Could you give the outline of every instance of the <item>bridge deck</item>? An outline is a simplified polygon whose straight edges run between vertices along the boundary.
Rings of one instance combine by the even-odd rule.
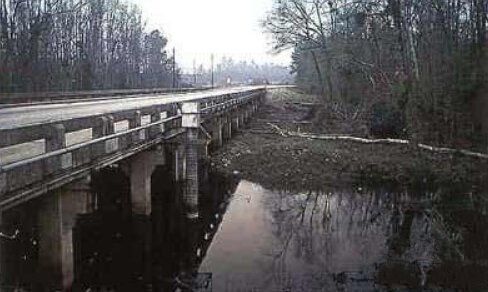
[[[59,122],[66,120],[102,115],[129,110],[135,110],[142,108],[179,102],[186,102],[195,100],[206,99],[218,96],[237,93],[250,90],[264,88],[263,86],[257,86],[255,87],[240,87],[234,88],[218,89],[200,92],[181,94],[171,94],[145,95],[138,98],[120,98],[112,100],[82,101],[75,101],[52,104],[47,104],[6,108],[0,108],[0,130],[12,129],[42,124]]]
[[[47,192],[78,178],[89,174],[92,169],[97,169],[117,162],[164,142],[181,136],[188,127],[201,128],[200,124],[217,120],[226,115],[229,126],[232,118],[238,126],[245,117],[239,110],[255,107],[267,89],[263,86],[253,86],[215,90],[177,95],[158,95],[79,102],[65,102],[50,104],[12,107],[0,109],[0,209],[15,205]]]

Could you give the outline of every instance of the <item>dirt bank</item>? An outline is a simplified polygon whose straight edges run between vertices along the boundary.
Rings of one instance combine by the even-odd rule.
[[[314,116],[317,109],[315,97],[301,93],[295,90],[283,89],[270,92],[267,97],[266,104],[262,106],[251,122],[220,150],[212,155],[212,165],[221,171],[230,173],[238,170],[245,179],[259,183],[269,188],[293,190],[310,189],[319,190],[325,185],[331,186],[355,183],[366,184],[388,184],[426,187],[440,185],[456,185],[483,186],[488,179],[488,160],[463,157],[459,155],[439,154],[402,145],[371,145],[341,141],[323,141],[281,136],[270,124],[276,125],[283,129],[304,132],[319,131]],[[324,129],[324,133],[331,132]]]

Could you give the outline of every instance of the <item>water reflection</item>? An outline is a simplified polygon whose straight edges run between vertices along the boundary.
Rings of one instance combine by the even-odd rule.
[[[287,291],[370,291],[396,289],[469,290],[487,289],[487,253],[484,247],[487,234],[486,202],[484,196],[452,191],[440,190],[435,193],[412,193],[397,190],[331,189],[320,192],[289,193],[268,191],[248,182],[241,182],[221,228],[200,270],[213,272],[216,291],[232,290]]]
[[[229,200],[237,185],[237,180],[224,178],[217,174],[210,176],[202,188],[199,216],[199,220],[188,220],[184,214],[177,185],[173,185],[171,181],[154,180],[153,189],[153,211],[151,217],[141,216],[124,216],[122,212],[118,214],[103,212],[98,212],[80,217],[77,229],[77,254],[80,258],[77,262],[77,288],[81,290],[146,291],[211,291],[211,273],[199,273],[198,268],[225,214]],[[158,177],[171,177],[163,175]]]
[[[99,190],[105,195],[95,212],[79,216],[74,232],[75,272],[76,278],[75,291],[218,291],[373,291],[384,290],[475,291],[488,289],[488,251],[485,247],[488,237],[487,196],[478,191],[462,189],[441,189],[434,191],[370,188],[333,188],[297,193],[270,191],[249,182],[212,173],[201,187],[200,218],[195,221],[188,221],[181,210],[179,186],[170,181],[153,179],[153,216],[133,216],[126,205],[128,196],[125,183],[115,183],[120,189],[104,188],[106,182],[115,177],[109,173],[100,182]],[[36,271],[37,259],[37,233],[33,213],[36,207],[34,202],[6,215],[3,229],[11,234],[20,229],[19,236],[13,239],[2,239],[2,276],[4,287],[23,288],[27,291],[42,291]],[[154,175],[158,177],[169,177],[164,169],[158,169]]]

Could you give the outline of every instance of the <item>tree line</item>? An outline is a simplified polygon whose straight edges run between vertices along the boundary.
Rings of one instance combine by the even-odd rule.
[[[273,84],[286,84],[293,83],[293,76],[287,66],[270,63],[259,64],[254,61],[249,61],[243,60],[237,61],[230,57],[223,56],[218,63],[214,64],[214,68],[209,68],[205,69],[203,65],[198,66],[198,68],[194,68],[194,71],[188,83],[195,84],[198,86],[205,85],[211,85],[212,81],[212,73],[213,71],[214,86],[225,86],[239,84],[264,84],[268,83]]]
[[[147,33],[140,9],[135,5],[130,4],[123,0],[0,0],[0,92],[64,91],[71,90],[118,89],[160,87],[172,87],[178,79],[179,71],[173,59],[166,50],[167,39],[158,29]]]
[[[488,0],[275,0],[273,8],[263,23],[265,30],[273,36],[276,50],[293,49],[293,69],[296,73],[297,84],[324,97],[324,104],[336,104],[352,113],[351,117],[358,117],[357,113],[364,112],[373,125],[376,119],[398,124],[393,131],[395,136],[403,136],[440,145],[465,143],[472,145],[482,143],[486,146],[486,132],[483,136],[483,117],[478,117],[474,114],[479,104],[486,106],[487,94],[483,95],[486,89]]]

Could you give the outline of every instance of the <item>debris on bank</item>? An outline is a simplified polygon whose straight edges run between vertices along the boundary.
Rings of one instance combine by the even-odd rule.
[[[260,109],[246,128],[242,130],[220,150],[212,155],[212,165],[218,170],[231,174],[236,171],[245,179],[256,182],[273,189],[294,190],[320,190],[327,186],[350,185],[351,183],[372,184],[376,183],[413,186],[420,185],[424,187],[442,184],[460,184],[481,185],[488,180],[488,161],[479,157],[462,155],[457,151],[422,151],[421,148],[407,147],[402,143],[355,143],[346,139],[313,139],[305,134],[317,129],[313,122],[315,109],[309,105],[318,103],[312,97],[291,89],[281,89],[269,92],[266,102]],[[318,137],[327,135],[314,134]]]

